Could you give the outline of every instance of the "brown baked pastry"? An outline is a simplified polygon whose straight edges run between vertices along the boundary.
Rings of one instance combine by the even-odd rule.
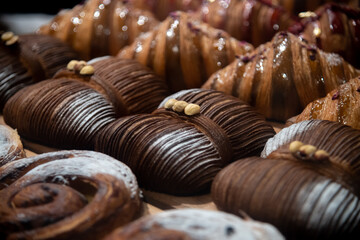
[[[108,154],[126,163],[134,172],[138,179],[140,186],[150,190],[177,195],[190,195],[208,190],[210,183],[218,171],[232,161],[240,157],[258,155],[268,138],[274,136],[274,129],[264,121],[262,116],[257,113],[247,104],[232,97],[216,91],[198,89],[181,92],[175,96],[178,101],[170,100],[165,104],[165,108],[161,107],[151,114],[134,115],[118,119],[105,127],[97,137],[95,150]]]
[[[49,36],[30,34],[17,36],[10,32],[1,33],[0,48],[0,110],[1,112],[7,100],[14,94],[22,88],[26,86],[51,77],[61,68],[65,67],[70,60],[78,58],[77,57],[76,53],[68,46],[59,40]]]
[[[70,10],[63,10],[49,23],[41,27],[38,32],[42,34],[46,34],[54,36],[66,42],[79,52],[82,58],[87,60],[96,57],[107,55],[116,55],[121,48],[131,43],[138,35],[151,29],[159,23],[150,12],[133,8],[123,0],[88,0],[82,5],[78,5]]]
[[[118,56],[125,58],[130,58],[138,60],[141,63],[148,66],[167,81],[169,88],[173,92],[188,88],[200,87],[211,74],[232,62],[237,54],[242,55],[252,50],[251,45],[236,40],[223,31],[215,29],[191,17],[189,14],[181,12],[174,12],[155,29],[141,36],[131,45],[120,51]]]
[[[1,166],[11,161],[17,160],[26,157],[26,154],[23,148],[23,146],[17,131],[5,125],[0,125],[0,166]]]
[[[333,2],[345,5],[345,4],[354,7],[359,7],[359,0],[267,0],[270,2],[276,5],[282,6],[283,7],[288,11],[294,14],[298,14],[298,13],[306,11],[315,11],[317,8],[326,3]]]
[[[200,7],[203,1],[204,0],[149,0],[129,0],[134,6],[134,7],[147,10],[153,12],[158,19],[163,20],[172,12],[179,10],[182,11],[197,11]]]
[[[222,212],[197,209],[180,209],[162,212],[155,215],[146,216],[131,223],[122,229],[118,229],[105,238],[105,240],[152,240],[192,240],[205,239],[209,240],[244,239],[252,240],[259,239],[284,239],[282,235],[271,225],[254,221],[250,219],[242,219],[230,214]]]
[[[305,108],[307,104],[316,99],[323,97],[329,92],[338,86],[359,75],[360,72],[342,59],[338,54],[326,53],[318,49],[307,44],[291,33],[282,32],[275,35],[272,41],[260,46],[248,56],[238,58],[230,65],[212,75],[202,88],[219,90],[237,97],[249,103],[254,106],[269,119],[284,121],[293,116],[298,114]]]
[[[85,65],[86,63],[71,61],[67,67],[73,70],[64,70],[57,73],[54,79],[47,80],[23,89],[16,94],[9,100],[4,109],[4,118],[7,124],[17,129],[20,135],[31,140],[50,146],[58,148],[77,149],[93,149],[95,136],[104,126],[113,121],[116,117],[139,112],[150,112],[154,110],[167,93],[164,82],[143,66],[132,60],[126,60],[110,57],[93,63],[93,65]]]
[[[216,205],[222,210],[236,214],[240,211],[244,211],[256,220],[268,222],[276,227],[289,239],[358,239],[360,235],[360,206],[359,202],[360,188],[360,132],[345,125],[334,122],[317,120],[311,120],[296,124],[284,129],[267,142],[261,158],[256,157],[241,159],[228,166],[217,175],[212,186],[212,197]]]
[[[100,153],[85,151],[60,151],[40,155],[8,163],[0,168],[0,224],[0,237],[12,239],[99,239],[114,229],[127,223],[138,217],[141,211],[141,203],[136,178],[128,167],[115,159]]]
[[[360,50],[360,8],[351,8],[347,6],[331,4],[327,4],[318,9],[316,12],[303,14],[306,16],[308,15],[311,17],[304,18],[303,23],[304,26],[298,31],[301,31],[300,36],[305,39],[310,43],[316,45],[323,50],[327,52],[332,52],[340,54],[346,60],[355,66],[360,68],[360,62],[359,58]]]
[[[326,97],[316,100],[308,104],[307,106],[301,114],[290,119],[289,119],[287,123],[290,124],[306,120],[317,119],[335,121],[348,125],[352,127],[360,130],[360,78],[355,78],[346,83],[341,85],[336,89],[328,93]]]
[[[272,4],[266,0],[230,0],[226,1],[222,0],[216,0],[214,1],[205,1],[205,2],[202,8],[202,19],[213,27],[225,30],[232,36],[240,40],[246,41],[256,46],[271,40],[276,32],[287,30],[290,26],[299,25],[297,17],[291,15],[281,7]]]

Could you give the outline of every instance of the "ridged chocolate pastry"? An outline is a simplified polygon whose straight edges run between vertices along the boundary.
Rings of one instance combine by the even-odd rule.
[[[307,104],[319,98],[323,97],[338,86],[359,75],[360,71],[356,69],[345,61],[339,55],[331,53],[326,53],[312,46],[307,44],[291,33],[282,32],[275,35],[272,41],[260,46],[248,56],[243,57],[239,57],[230,65],[212,75],[202,88],[219,90],[236,97],[249,103],[270,119],[285,121],[289,118],[298,114],[305,108]]]
[[[65,67],[70,60],[77,58],[77,54],[68,46],[59,40],[49,36],[30,34],[18,36],[11,32],[6,32],[1,34],[0,47],[0,110],[1,112],[7,100],[14,94],[22,88],[26,86],[51,77],[61,68]]]
[[[271,40],[276,32],[286,30],[291,26],[298,25],[298,18],[289,13],[281,7],[272,4],[267,0],[230,0],[226,1],[222,0],[216,0],[214,1],[205,1],[202,8],[202,19],[213,27],[225,30],[232,36],[240,40],[246,41],[256,46]]]
[[[0,125],[0,166],[1,166],[11,161],[17,160],[26,157],[26,154],[23,148],[23,146],[17,131],[5,125]]]
[[[7,124],[17,129],[20,135],[31,140],[50,146],[58,148],[76,149],[93,149],[95,136],[104,126],[113,121],[117,117],[140,112],[150,112],[154,110],[167,93],[164,82],[158,78],[150,71],[133,60],[124,60],[111,57],[97,61],[90,65],[83,62],[71,61],[68,65],[68,70],[59,71],[54,78],[22,89],[9,100],[4,109],[4,118]]]
[[[218,171],[229,163],[241,157],[258,155],[268,138],[274,136],[274,129],[264,121],[262,116],[257,113],[248,105],[232,97],[216,91],[198,89],[183,92],[177,95],[176,99],[171,99],[165,103],[165,107],[160,108],[151,114],[134,115],[118,119],[105,127],[98,136],[95,147],[96,151],[104,152],[126,163],[133,171],[138,179],[140,186],[150,190],[177,195],[189,195],[199,193],[208,190],[211,182]]]
[[[121,48],[131,43],[138,35],[151,29],[159,23],[151,13],[140,9],[135,9],[123,0],[87,0],[81,5],[76,5],[73,9],[67,10],[63,10],[56,15],[54,19],[46,25],[42,26],[38,31],[40,33],[54,36],[66,42],[82,55],[80,56],[86,60],[97,57],[107,55],[116,55]]]
[[[0,237],[11,239],[99,239],[114,229],[127,223],[138,217],[141,211],[141,203],[136,178],[128,167],[115,159],[100,153],[85,151],[60,151],[40,155],[8,163],[0,168],[0,224]]]
[[[158,19],[163,20],[167,17],[170,13],[178,10],[187,12],[188,11],[197,11],[200,7],[202,4],[203,0],[170,0],[172,1],[166,0],[130,0],[128,1],[132,3],[134,7],[147,10],[153,12]]]
[[[302,113],[288,120],[286,124],[290,124],[306,120],[317,119],[334,121],[339,122],[360,130],[360,81],[359,77],[351,80],[347,83],[341,85],[336,89],[327,94],[327,96],[309,103]]]
[[[241,55],[250,52],[253,47],[249,44],[244,42],[240,42],[233,38],[222,30],[215,29],[206,24],[194,19],[189,14],[181,12],[174,12],[155,29],[141,36],[135,40],[133,44],[125,48],[119,52],[118,57],[135,59],[144,65],[148,66],[155,71],[158,75],[166,80],[171,91],[174,92],[189,88],[193,88],[200,87],[207,79],[211,74],[229,64],[235,59],[235,55]]]
[[[358,239],[360,235],[360,187],[360,132],[348,126],[329,121],[311,120],[296,124],[284,129],[267,142],[261,158],[255,157],[242,159],[228,166],[217,175],[212,186],[212,198],[219,209],[236,214],[243,211],[256,220],[267,222],[275,226],[289,239]]]
[[[262,239],[262,240],[269,239],[273,240],[284,239],[282,235],[272,226],[268,224],[254,221],[250,219],[242,219],[230,214],[217,211],[213,211],[196,209],[179,209],[167,211],[150,216],[146,216],[131,223],[122,229],[117,230],[105,238],[105,240],[160,240],[194,240],[205,239],[210,240],[245,239],[249,240]]]
[[[345,59],[356,67],[360,67],[360,61],[358,56],[360,55],[360,8],[352,8],[348,6],[328,4],[321,7],[315,12],[307,12],[302,15],[309,16],[303,20],[304,27],[303,25],[300,36],[307,40],[309,43],[317,45],[318,47],[327,52],[332,52],[340,54]]]

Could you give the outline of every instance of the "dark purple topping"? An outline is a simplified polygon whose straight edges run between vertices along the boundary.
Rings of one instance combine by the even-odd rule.
[[[284,31],[280,31],[282,32],[279,32],[279,36],[284,37],[288,37],[288,32]]]
[[[240,60],[245,63],[247,63],[251,61],[255,58],[257,54],[253,54],[255,55],[249,56],[248,55],[240,57]]]
[[[332,96],[332,100],[334,100],[338,99],[340,95],[339,91],[338,91]]]
[[[357,92],[360,92],[360,87],[358,87],[357,90]]]
[[[312,54],[309,55],[310,60],[315,61],[316,60],[316,56]]]

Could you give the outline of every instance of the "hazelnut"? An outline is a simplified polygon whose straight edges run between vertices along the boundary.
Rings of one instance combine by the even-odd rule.
[[[70,70],[74,70],[75,65],[78,64],[79,61],[75,60],[71,60],[67,65],[67,69]]]
[[[94,73],[94,69],[93,66],[89,65],[84,66],[80,71],[80,74],[83,75],[92,75]]]
[[[88,64],[86,62],[82,60],[83,61],[78,61],[74,66],[74,70],[79,72],[79,70],[80,72],[82,68]]]
[[[15,44],[18,40],[19,38],[19,36],[15,35],[13,37],[5,42],[5,45],[8,46]]]
[[[164,107],[167,109],[172,109],[173,105],[178,101],[175,99],[170,99],[165,103]]]
[[[300,148],[302,145],[303,147],[303,143],[299,141],[294,141],[290,143],[289,148],[290,152],[293,153],[297,152]]]
[[[317,17],[317,14],[315,12],[309,11],[305,11],[307,12],[301,12],[297,15],[301,18],[316,17]]]
[[[303,154],[309,156],[315,153],[317,149],[315,146],[311,145],[305,145],[301,146],[299,150],[301,154]]]
[[[183,101],[178,101],[173,105],[172,109],[177,112],[183,112],[185,108],[188,104],[187,102]]]
[[[318,150],[314,153],[314,157],[316,160],[320,160],[320,161],[329,159],[329,155],[330,157],[329,153],[328,153],[324,150]]]
[[[185,107],[184,112],[185,114],[190,116],[200,113],[200,106],[196,104],[189,104]]]
[[[14,35],[14,33],[12,32],[4,32],[1,36],[2,41],[7,41],[11,39]]]

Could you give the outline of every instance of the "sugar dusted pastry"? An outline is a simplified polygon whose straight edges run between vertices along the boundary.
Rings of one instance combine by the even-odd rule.
[[[272,41],[260,46],[248,56],[242,57],[238,57],[233,63],[221,70],[213,74],[203,86],[203,88],[219,90],[245,101],[256,108],[268,118],[280,121],[285,121],[289,118],[300,113],[310,102],[322,97],[340,85],[359,75],[359,71],[345,61],[339,55],[331,53],[324,52],[304,42],[293,34],[286,32],[281,32],[274,36]]]
[[[174,92],[189,88],[200,87],[212,73],[224,67],[230,63],[235,59],[235,55],[242,55],[252,50],[251,45],[247,43],[238,41],[225,32],[211,27],[195,19],[189,14],[181,12],[174,12],[167,18],[155,29],[141,36],[135,40],[133,44],[121,50],[118,55],[120,57],[134,59],[154,70],[156,74],[165,79],[171,91]]]
[[[23,148],[23,145],[17,132],[17,131],[5,125],[0,125],[0,166],[1,166],[9,162],[20,159],[26,157],[26,154]]]
[[[114,229],[127,223],[138,217],[141,211],[141,204],[140,195],[135,176],[126,165],[110,157],[100,153],[88,151],[60,151],[39,155],[8,163],[0,168],[0,190],[0,235],[2,239],[99,239]]]

